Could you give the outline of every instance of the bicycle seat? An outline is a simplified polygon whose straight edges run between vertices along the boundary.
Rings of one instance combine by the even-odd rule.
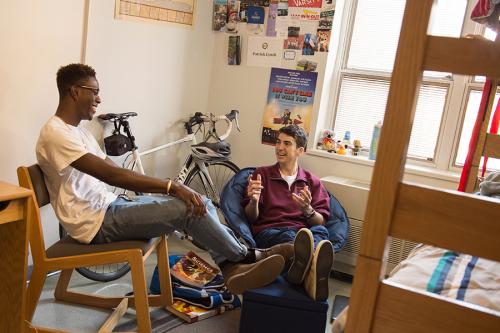
[[[138,115],[137,114],[136,112],[129,112],[125,113],[110,113],[99,115],[98,118],[102,120],[107,120],[111,121],[118,120],[123,120],[129,117],[133,117]]]

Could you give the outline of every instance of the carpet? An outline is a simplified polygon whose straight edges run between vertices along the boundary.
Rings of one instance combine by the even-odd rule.
[[[171,313],[163,309],[156,309],[150,312],[151,323],[152,329],[152,333],[161,333],[166,332],[184,323],[184,321]],[[120,324],[115,327],[114,332],[137,331],[137,324],[135,318]]]
[[[215,316],[190,324],[186,323],[181,319],[163,309],[156,309],[150,312],[152,328],[152,333],[161,333],[171,331],[171,333],[217,333],[221,332],[228,333],[238,333],[239,321],[241,314],[241,309],[238,308],[219,315]],[[116,326],[113,331],[116,332],[137,331],[136,321],[135,318],[127,321]]]

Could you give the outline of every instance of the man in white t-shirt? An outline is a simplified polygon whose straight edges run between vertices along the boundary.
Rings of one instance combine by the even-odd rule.
[[[56,113],[48,121],[41,130],[36,149],[37,160],[45,176],[52,205],[59,220],[69,235],[81,243],[94,244],[134,239],[148,239],[179,230],[188,232],[196,241],[207,248],[217,264],[221,267],[228,288],[232,293],[241,294],[245,289],[258,287],[273,282],[284,266],[284,260],[279,247],[261,250],[248,248],[239,242],[230,229],[220,223],[214,206],[209,200],[184,185],[171,180],[163,180],[147,176],[119,167],[110,160],[100,148],[93,136],[85,129],[79,126],[82,120],[92,120],[100,101],[99,86],[94,69],[84,64],[71,64],[60,68],[57,74],[57,84],[60,98]],[[155,196],[139,196],[135,198],[119,197],[107,190],[105,183],[133,191],[159,194]]]

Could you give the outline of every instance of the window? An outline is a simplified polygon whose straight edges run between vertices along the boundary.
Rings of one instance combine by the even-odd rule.
[[[458,165],[463,166],[468,151],[468,147],[473,128],[475,123],[478,110],[480,105],[482,94],[482,90],[470,90],[468,97],[468,101],[466,107],[466,111],[463,122],[462,129],[462,133],[460,139],[455,162]],[[500,159],[489,159],[487,166],[492,169],[500,170]],[[495,108],[498,103],[500,96],[497,92],[492,112],[494,112]],[[492,116],[489,123],[488,131],[490,127],[492,122]],[[482,167],[483,161],[482,160],[481,165]]]
[[[406,0],[352,0],[351,20],[352,24],[345,39],[345,50],[339,74],[339,80],[333,128],[338,137],[342,137],[346,131],[351,131],[351,139],[359,139],[364,146],[369,146],[374,125],[379,121],[383,121],[391,76]],[[453,79],[449,73],[426,72],[418,97],[415,119],[408,152],[409,157],[426,161],[434,161],[443,117],[449,92],[453,84]],[[467,3],[467,0],[440,0],[435,3],[429,29],[431,34],[456,37],[460,36]]]
[[[478,110],[479,109],[482,96],[482,89],[485,82],[485,77],[479,76],[475,76],[467,86],[467,102],[465,105],[465,112],[463,119],[460,136],[456,157],[453,163],[458,166],[463,166],[468,152],[468,148],[470,139],[475,123]],[[500,159],[488,159],[487,168],[495,170],[500,170]],[[490,40],[495,40],[496,36],[496,32],[488,28],[484,30],[483,36]],[[488,127],[488,131],[489,131],[492,121],[493,112],[495,111],[500,99],[500,92],[497,92],[493,106],[492,113]],[[484,159],[482,157],[480,164],[482,168]]]

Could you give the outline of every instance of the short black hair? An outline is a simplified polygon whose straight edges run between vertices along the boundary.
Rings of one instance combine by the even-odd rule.
[[[307,144],[307,135],[303,128],[297,125],[292,124],[294,125],[288,125],[283,127],[279,129],[279,133],[283,133],[292,137],[295,139],[297,147],[300,148],[302,147],[305,148]]]
[[[70,87],[76,84],[80,81],[89,78],[95,78],[96,74],[95,70],[91,67],[87,65],[79,63],[74,63],[64,66],[60,67],[57,73],[56,78],[60,99],[62,99],[69,91]]]

